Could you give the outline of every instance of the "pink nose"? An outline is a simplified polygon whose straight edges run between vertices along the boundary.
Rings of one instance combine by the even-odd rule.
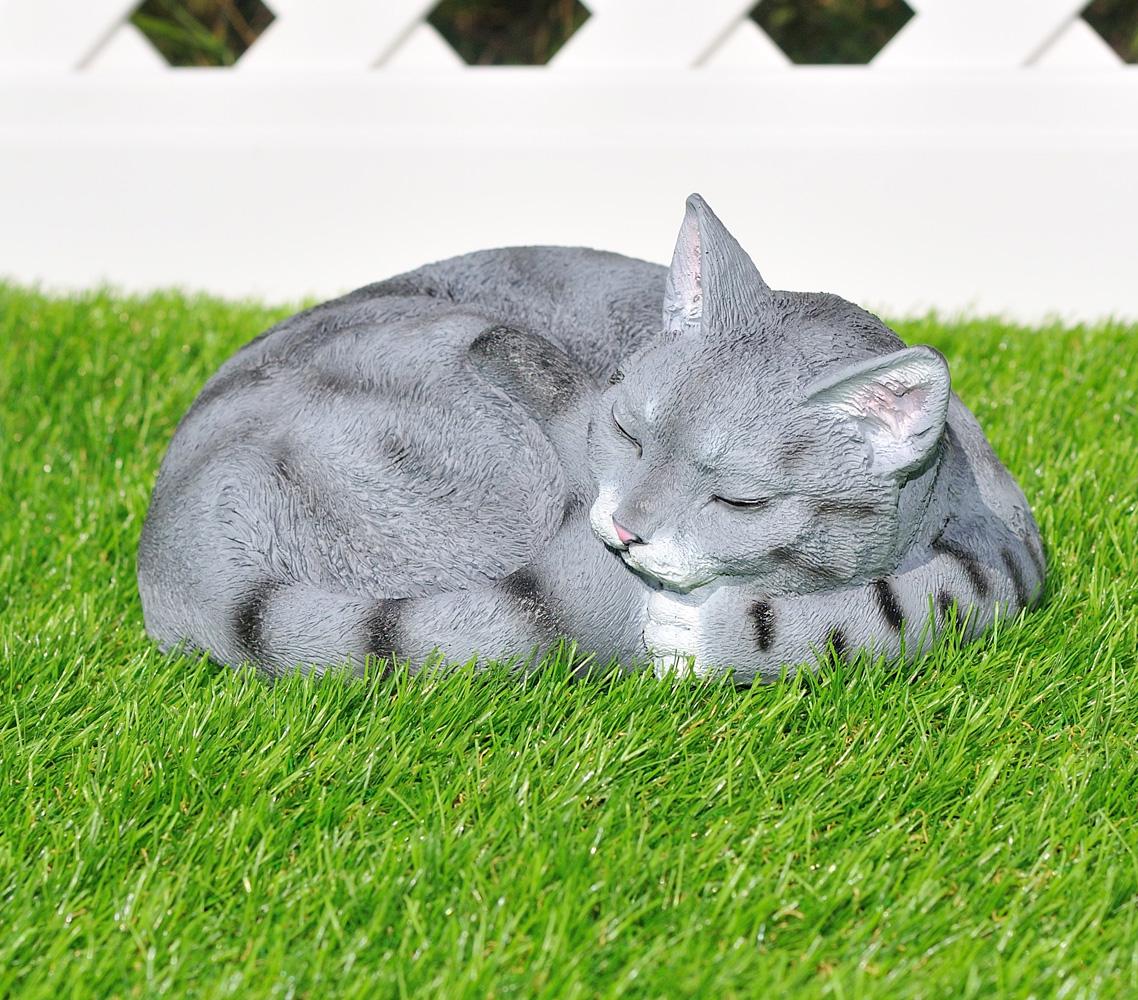
[[[613,526],[616,534],[620,542],[625,545],[637,543],[641,541],[640,537],[634,533],[626,529],[613,518]]]

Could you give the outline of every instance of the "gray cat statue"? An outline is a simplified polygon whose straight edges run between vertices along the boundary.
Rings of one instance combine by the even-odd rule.
[[[875,316],[832,294],[773,291],[701,197],[690,196],[670,269],[591,249],[547,247],[497,249],[463,255],[369,286],[286,319],[244,346],[209,380],[177,428],[158,475],[139,546],[138,579],[147,630],[163,649],[195,649],[229,665],[251,662],[270,673],[367,661],[504,660],[531,665],[561,640],[575,641],[582,672],[596,664],[731,676],[740,684],[775,679],[783,669],[866,650],[898,662],[919,656],[951,621],[968,639],[1039,599],[1046,573],[1039,532],[1023,495],[951,388],[944,357],[929,347],[908,347]]]

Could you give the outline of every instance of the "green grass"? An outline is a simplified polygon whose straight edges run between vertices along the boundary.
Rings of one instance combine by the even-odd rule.
[[[817,679],[745,691],[637,678],[571,685],[563,664],[524,684],[497,672],[381,682],[289,678],[275,685],[201,661],[161,657],[143,635],[133,569],[136,541],[159,460],[177,420],[210,372],[236,347],[286,311],[166,294],[138,300],[102,294],[63,300],[0,285],[0,997],[647,996],[1138,996],[1138,645],[1135,445],[1138,327],[1016,329],[993,321],[900,323],[902,334],[946,352],[959,387],[1032,502],[1049,549],[1052,575],[1045,608],[967,648],[942,647],[915,680],[860,664]]]

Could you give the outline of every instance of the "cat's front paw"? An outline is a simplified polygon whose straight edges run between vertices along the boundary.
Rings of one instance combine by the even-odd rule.
[[[667,591],[656,591],[649,597],[643,635],[645,645],[651,655],[654,672],[659,678],[671,673],[682,675],[701,675],[703,666],[701,659],[703,641],[700,610],[700,603],[690,595]]]

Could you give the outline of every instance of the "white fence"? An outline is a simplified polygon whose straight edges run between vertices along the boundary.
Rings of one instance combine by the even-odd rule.
[[[916,14],[868,67],[794,67],[747,16],[755,0],[584,0],[592,15],[546,68],[469,68],[424,20],[432,0],[266,0],[277,20],[231,70],[172,70],[127,20],[138,0],[0,0],[0,275],[61,288],[108,282],[131,289],[168,285],[287,299],[338,292],[435,258],[483,246],[523,243],[589,244],[662,261],[668,257],[686,194],[699,189],[737,234],[771,282],[783,287],[829,289],[893,314],[927,308],[1004,313],[1018,318],[1138,316],[1138,67],[1125,65],[1078,15],[1086,0],[907,0]]]

